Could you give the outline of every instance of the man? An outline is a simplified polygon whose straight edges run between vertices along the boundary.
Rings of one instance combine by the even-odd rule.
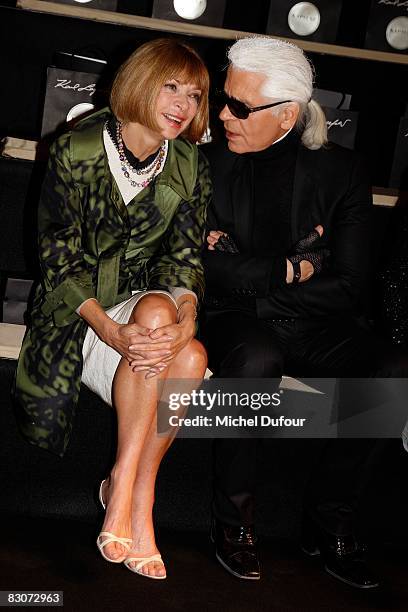
[[[298,46],[270,38],[258,37],[238,40],[228,51],[229,62],[220,115],[225,127],[226,142],[208,145],[206,152],[212,169],[214,199],[208,218],[208,249],[205,258],[207,290],[204,338],[209,354],[209,366],[218,378],[279,378],[283,375],[331,377],[407,375],[407,365],[359,322],[364,312],[369,263],[368,230],[371,201],[370,181],[358,154],[327,143],[326,119],[320,106],[312,99],[313,69]],[[351,478],[366,461],[376,445],[374,440],[330,440],[307,489],[303,549],[311,555],[321,553],[327,572],[355,587],[367,588],[379,585],[362,558],[354,527],[355,501],[358,491],[358,478]],[[254,498],[257,439],[216,439],[212,537],[215,542],[217,559],[231,574],[244,579],[260,579],[260,570],[254,527]]]

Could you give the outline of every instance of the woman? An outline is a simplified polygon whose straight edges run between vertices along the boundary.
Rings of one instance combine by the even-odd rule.
[[[203,295],[203,272],[200,257],[203,241],[206,204],[210,194],[208,166],[194,143],[200,139],[207,125],[209,76],[203,62],[192,48],[174,40],[160,39],[142,45],[118,71],[111,93],[111,112],[106,108],[80,122],[72,131],[59,138],[53,146],[39,208],[39,243],[42,281],[34,300],[31,326],[25,338],[18,364],[16,387],[22,432],[33,443],[63,455],[67,446],[81,381],[116,408],[118,420],[118,440],[116,460],[109,477],[100,486],[100,499],[107,512],[97,545],[104,558],[151,578],[166,578],[165,568],[155,543],[152,515],[155,479],[161,460],[172,440],[156,436],[156,410],[159,399],[157,379],[202,379],[206,368],[206,351],[194,337],[197,300]]]

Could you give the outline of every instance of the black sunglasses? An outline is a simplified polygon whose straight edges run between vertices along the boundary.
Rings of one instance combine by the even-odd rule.
[[[217,102],[221,105],[223,109],[226,104],[230,111],[236,118],[241,119],[247,119],[250,113],[251,113],[266,109],[271,108],[280,104],[291,102],[291,100],[286,100],[265,105],[254,107],[249,107],[243,102],[227,95],[225,91],[218,91],[217,94]]]

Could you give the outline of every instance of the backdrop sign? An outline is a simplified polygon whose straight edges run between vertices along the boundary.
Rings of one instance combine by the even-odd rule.
[[[350,149],[354,148],[356,134],[358,121],[358,112],[349,110],[336,109],[327,107],[323,107],[326,116],[328,132],[328,139],[329,141],[340,145]]]
[[[328,141],[335,143],[350,149],[354,148],[356,134],[358,121],[358,112],[350,110],[351,94],[316,88],[313,91],[313,99],[317,101],[322,107],[326,116],[328,132]]]
[[[296,2],[296,0],[271,0],[266,33],[293,38],[307,38],[311,40],[325,42],[334,42],[336,38],[342,3],[341,0],[314,0],[311,2]]]
[[[348,110],[350,108],[351,98],[351,94],[349,94],[323,89],[315,88],[313,91],[313,99],[317,101],[322,107],[328,107],[336,109]]]
[[[408,0],[372,0],[367,29],[365,43],[365,47],[368,48],[401,53],[408,53]]]
[[[53,2],[65,4],[73,5],[85,8],[90,8],[103,10],[116,11],[117,7],[117,0],[53,0]]]
[[[390,186],[399,189],[402,191],[408,191],[408,116],[406,116],[401,118],[397,135],[394,155],[391,173]]]
[[[209,26],[222,27],[224,15],[226,0],[154,0],[152,17],[157,18],[176,21],[186,21]]]
[[[43,137],[51,135],[59,128],[65,124],[93,110],[95,106],[94,96],[99,75],[85,72],[81,72],[52,67],[47,68],[47,79],[41,135]]]

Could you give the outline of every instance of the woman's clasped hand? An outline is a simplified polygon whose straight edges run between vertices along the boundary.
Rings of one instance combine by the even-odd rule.
[[[195,330],[195,322],[187,321],[183,323],[177,323],[164,326],[151,331],[147,334],[140,334],[131,337],[132,344],[128,347],[131,358],[128,360],[134,372],[147,370],[146,378],[152,377],[164,370],[177,355],[191,340],[194,336]]]

